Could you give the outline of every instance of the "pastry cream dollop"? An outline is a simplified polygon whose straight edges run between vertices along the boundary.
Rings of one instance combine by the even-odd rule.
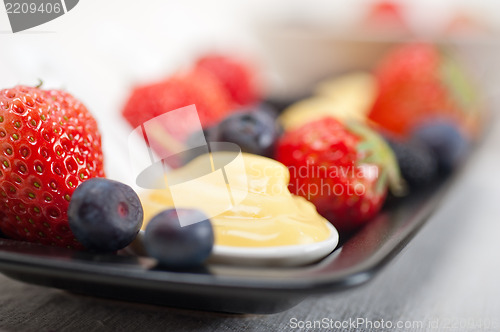
[[[140,195],[144,210],[144,229],[153,216],[165,209],[174,207],[174,198],[176,208],[195,208],[206,212],[210,217],[214,229],[215,245],[241,247],[265,247],[310,244],[326,240],[330,235],[328,221],[318,214],[314,205],[301,197],[293,195],[288,191],[289,171],[284,165],[272,159],[250,154],[241,153],[243,163],[240,168],[232,167],[226,168],[226,182],[209,180],[199,177],[192,181],[194,174],[198,174],[200,169],[204,167],[206,158],[220,159],[229,158],[227,152],[213,152],[212,154],[200,156],[181,168],[171,171],[166,177],[168,183],[183,184],[175,189],[175,198],[170,189],[146,190]],[[227,203],[228,192],[248,192],[240,200],[221,213],[214,215],[212,209],[224,207]],[[212,171],[214,165],[212,160]]]

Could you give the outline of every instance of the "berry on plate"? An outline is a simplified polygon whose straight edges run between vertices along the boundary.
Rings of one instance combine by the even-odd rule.
[[[97,251],[110,252],[124,248],[134,240],[142,225],[143,219],[143,209],[139,198],[132,188],[122,183],[104,178],[95,178],[84,182],[74,191],[68,210],[69,225],[76,238],[88,249]]]
[[[391,150],[380,136],[362,124],[351,122],[344,124],[330,117],[327,117],[304,125],[294,130],[285,133],[278,143],[277,154],[277,160],[288,166],[290,173],[290,183],[289,188],[292,193],[302,196],[314,203],[319,213],[329,220],[341,233],[347,234],[361,226],[377,214],[383,204],[389,184],[397,192],[402,190],[398,166]]]
[[[147,253],[152,257],[157,259],[161,265],[174,268],[186,268],[198,266],[206,260],[212,251],[214,243],[214,235],[212,226],[210,221],[201,211],[192,209],[170,209],[161,212],[151,219],[146,228],[143,241]],[[182,219],[188,223],[188,226],[181,226],[179,214],[182,214]],[[189,220],[193,220],[195,223],[189,224]]]
[[[221,83],[229,94],[233,102],[238,105],[246,105],[254,103],[259,99],[260,92],[258,90],[254,70],[250,65],[239,59],[232,57],[214,54],[199,58],[195,66],[195,70],[208,72],[215,76],[217,80]]]
[[[470,144],[466,137],[459,129],[456,124],[445,119],[431,119],[417,126],[412,134],[412,136],[419,140],[431,150],[437,160],[440,171],[444,173],[452,171],[466,156],[469,150]]]
[[[272,157],[274,153],[276,142],[281,133],[281,129],[279,125],[273,117],[271,111],[267,111],[259,109],[253,109],[249,110],[241,110],[230,115],[209,130],[208,135],[208,140],[216,142],[228,142],[237,144],[243,152],[251,153],[268,157]]]
[[[83,104],[66,92],[55,90],[43,90],[31,87],[18,86],[13,88],[0,91],[0,203],[2,207],[0,214],[0,229],[7,236],[14,239],[59,246],[81,248],[81,244],[75,238],[68,225],[67,210],[73,191],[83,182],[91,178],[104,176],[101,140],[96,121]]]
[[[478,123],[479,98],[470,80],[453,58],[433,45],[421,43],[402,45],[386,55],[374,72],[378,82],[379,93],[368,117],[385,129],[395,134],[408,137],[415,126],[429,118],[436,117],[444,117],[452,119],[462,126],[473,132]]]
[[[438,169],[438,161],[433,151],[426,145],[418,139],[412,139],[407,141],[390,137],[385,138],[395,155],[403,178],[411,188],[415,188],[422,187],[432,182],[432,180],[436,177]]]
[[[137,87],[133,90],[123,110],[122,114],[132,127],[137,127],[149,120],[168,112],[194,104],[197,110],[202,127],[212,126],[228,114],[232,106],[228,93],[216,78],[209,73],[202,71],[192,71],[188,73],[178,74],[160,82]],[[168,133],[176,140],[181,142],[187,139],[190,134],[197,129],[196,122],[186,118],[180,114],[178,119],[172,119],[167,123],[162,123],[164,134]],[[154,144],[153,148],[161,146],[161,144]]]

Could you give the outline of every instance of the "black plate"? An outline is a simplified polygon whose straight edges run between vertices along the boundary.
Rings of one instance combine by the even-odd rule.
[[[98,255],[4,239],[0,239],[0,271],[10,277],[26,282],[95,296],[187,308],[238,313],[272,313],[285,310],[297,304],[307,296],[344,290],[367,282],[399,252],[417,232],[437,205],[452,180],[447,180],[391,204],[380,213],[374,220],[348,240],[329,256],[317,264],[298,268],[261,269],[218,266],[211,265],[202,270],[177,272],[152,269],[155,262],[150,258],[116,255]]]

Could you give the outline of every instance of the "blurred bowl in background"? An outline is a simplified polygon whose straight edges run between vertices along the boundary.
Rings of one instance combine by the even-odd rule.
[[[328,77],[345,73],[354,70],[372,70],[384,54],[389,50],[399,44],[418,40],[433,43],[451,50],[457,59],[463,63],[467,70],[478,83],[485,96],[495,95],[499,80],[500,69],[496,64],[500,51],[500,39],[495,35],[474,35],[427,38],[405,37],[398,33],[369,34],[356,31],[351,32],[328,27],[286,24],[263,24],[257,30],[257,34],[262,46],[263,62],[266,66],[267,73],[267,83],[266,90],[269,97],[276,99],[295,99],[310,95],[318,82]]]

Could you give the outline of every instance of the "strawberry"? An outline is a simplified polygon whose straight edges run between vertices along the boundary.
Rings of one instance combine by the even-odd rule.
[[[430,44],[416,43],[401,46],[395,49],[384,58],[376,69],[375,73],[377,78],[379,91],[369,116],[374,121],[393,133],[408,137],[413,128],[429,118],[445,117],[454,121],[463,127],[477,123],[477,109],[479,108],[477,95],[469,80],[455,61],[449,56]]]
[[[81,244],[75,239],[68,225],[67,210],[73,192],[80,183],[90,178],[104,176],[101,142],[96,122],[83,104],[66,92],[54,90],[43,90],[31,87],[18,86],[13,88],[0,91],[0,203],[1,207],[0,218],[0,230],[7,236],[14,239],[66,247],[82,248]]]
[[[393,154],[390,149],[381,137],[360,123],[351,122],[344,124],[331,117],[326,117],[309,123],[288,132],[279,140],[276,158],[290,169],[290,183],[289,188],[292,193],[302,196],[314,203],[319,213],[329,220],[343,234],[347,234],[353,231],[375,216],[380,209],[385,199],[390,180],[396,190],[400,183],[399,170]]]
[[[138,87],[133,90],[123,110],[122,114],[132,127],[138,127],[147,121],[163,114],[192,104],[196,106],[199,118],[204,128],[211,126],[226,116],[232,107],[228,94],[218,81],[211,74],[201,71],[193,71],[183,74],[178,74],[163,81]],[[161,124],[163,128],[163,136],[167,134],[172,136],[177,141],[182,142],[186,141],[190,134],[197,129],[194,125],[196,119],[187,119],[183,117]],[[159,153],[162,149],[162,141],[150,144]]]
[[[203,70],[208,72],[215,76],[228,92],[233,102],[239,105],[246,105],[254,103],[259,99],[259,92],[256,84],[256,80],[253,68],[248,64],[238,59],[231,57],[213,54],[214,55],[206,55],[198,60],[195,66],[195,70]]]
[[[363,22],[366,28],[370,29],[370,31],[398,33],[411,33],[411,30],[406,18],[404,6],[399,3],[392,1],[383,0],[372,3]]]

